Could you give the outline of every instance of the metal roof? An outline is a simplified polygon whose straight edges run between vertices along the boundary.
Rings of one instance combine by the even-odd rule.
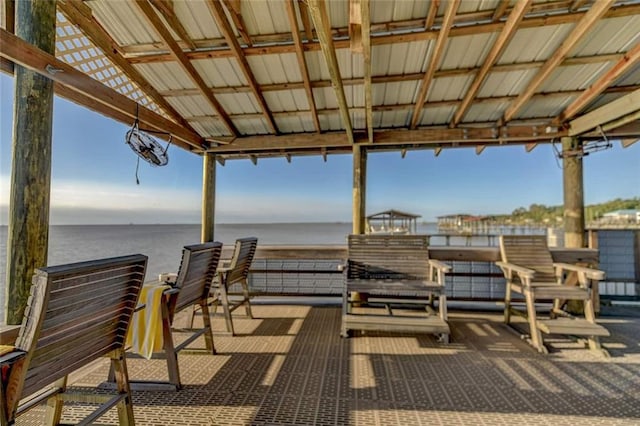
[[[572,120],[640,89],[640,0],[451,0],[223,0],[63,1],[58,2],[56,59],[170,120],[147,124],[175,133],[176,144],[195,153],[214,152],[224,159],[282,155],[327,154],[351,151],[352,140],[371,149],[437,149],[448,147],[543,143],[568,134]],[[124,122],[132,122],[136,109],[124,100],[118,108],[105,102],[86,102],[84,97],[73,100]],[[624,120],[623,125],[606,129],[610,137],[640,138],[639,120]],[[8,29],[10,2],[2,1],[1,15],[3,28]],[[580,135],[585,139],[601,137],[601,130],[593,128]],[[20,63],[20,59],[0,49],[3,58]],[[69,96],[82,91],[81,87],[59,93]],[[74,86],[73,78],[57,82]],[[81,93],[94,100],[96,93]],[[638,114],[632,109],[619,115]],[[5,60],[2,69],[11,71]]]

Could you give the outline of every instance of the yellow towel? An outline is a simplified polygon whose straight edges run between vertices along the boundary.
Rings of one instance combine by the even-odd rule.
[[[171,287],[168,285],[159,285],[159,282],[142,286],[139,302],[146,304],[145,308],[135,313],[127,336],[126,345],[132,349],[130,350],[150,360],[153,353],[162,350],[163,344],[161,305],[163,298],[163,292]]]
[[[0,355],[3,355],[12,352],[15,348],[14,346],[10,345],[0,345]]]

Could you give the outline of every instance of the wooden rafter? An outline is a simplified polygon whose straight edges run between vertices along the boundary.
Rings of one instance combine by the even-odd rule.
[[[585,13],[569,35],[560,46],[545,63],[525,89],[514,102],[512,102],[506,110],[503,117],[502,122],[505,123],[511,120],[516,114],[529,100],[538,88],[562,62],[577,43],[581,41],[586,33],[600,20],[615,2],[615,0],[598,0],[589,11]]]
[[[170,133],[181,147],[188,149],[188,145],[201,151],[204,142],[202,137],[188,128],[180,125],[144,107],[138,107],[136,102],[117,92],[77,70],[70,65],[39,49],[3,29],[0,29],[0,56],[32,70],[79,94],[77,98],[97,112],[121,120],[126,117],[125,124],[130,124],[137,117],[144,127]]]
[[[372,83],[372,55],[370,39],[370,5],[369,0],[360,0],[361,14],[361,32],[362,42],[364,77],[365,114],[368,139],[370,143],[374,143],[373,116]]]
[[[587,89],[581,93],[579,97],[570,104],[559,116],[556,124],[559,124],[568,119],[572,118],[581,111],[588,105],[610,85],[640,62],[640,42],[630,50],[612,67]]]
[[[241,11],[241,0],[223,0],[224,3],[231,17],[238,32],[247,46],[252,46],[252,41],[250,35],[246,29],[246,25],[242,16]]]
[[[289,19],[296,48],[296,54],[299,65],[304,87],[306,94],[315,128],[317,132],[321,132],[321,128],[316,107],[315,100],[306,62],[304,54],[304,51],[295,10],[294,0],[287,0],[286,5]]]
[[[637,90],[572,120],[570,123],[569,136],[580,135],[600,126],[615,122],[615,125],[610,127],[616,127],[621,126],[633,121],[640,119],[640,89]]]
[[[166,44],[175,60],[180,64],[183,69],[209,103],[217,113],[229,132],[234,136],[238,136],[239,133],[235,126],[224,109],[207,86],[205,82],[174,39],[155,11],[147,1],[134,2],[139,8],[147,20],[160,36],[163,42]]]
[[[173,0],[150,0],[154,6],[162,15],[168,24],[190,50],[195,50],[196,46],[186,30],[174,12]]]
[[[303,26],[304,31],[306,36],[307,42],[310,42],[314,40],[313,31],[306,2],[303,0],[299,0],[297,2]]]
[[[516,3],[516,7],[514,7],[507,20],[504,27],[495,42],[492,48],[486,57],[482,66],[466,94],[461,104],[456,111],[449,127],[455,127],[461,120],[468,110],[473,100],[484,82],[486,77],[493,66],[500,57],[518,29],[518,25],[531,6],[532,0],[521,0]]]
[[[424,29],[426,30],[430,30],[433,26],[436,18],[440,3],[440,0],[431,0],[431,2],[429,6],[429,8],[425,21]]]
[[[422,110],[428,94],[432,79],[444,53],[444,51],[453,20],[461,0],[451,0],[447,6],[441,28],[423,78],[420,86],[420,90],[418,95],[411,120],[410,129],[415,129],[420,118]]]
[[[160,108],[175,121],[181,125],[195,132],[186,121],[181,116],[164,98],[128,61],[118,54],[118,45],[95,19],[90,8],[80,1],[67,1],[58,2],[57,6],[61,12],[65,14],[82,32],[95,46],[99,48],[108,59],[116,66],[134,83]]]
[[[223,9],[221,3],[215,0],[207,0],[207,5],[226,41],[229,47],[232,51],[247,82],[251,88],[266,121],[272,133],[279,133],[276,123],[265,99],[256,80],[245,56],[226,17]]]
[[[378,46],[404,42],[424,41],[436,39],[439,34],[439,30],[415,31],[424,27],[424,20],[413,20],[394,23],[394,29],[407,31],[399,34],[388,34],[389,28],[388,24],[371,24],[372,46]],[[275,35],[254,36],[253,41],[264,45],[244,48],[243,51],[246,56],[270,54],[295,53],[290,33],[283,33]],[[567,24],[577,23],[584,17],[585,12],[562,13],[546,16],[527,17],[521,22],[520,29],[550,27]],[[134,45],[121,47],[132,63],[160,62],[172,59],[170,55],[165,53],[151,53],[161,49],[155,44]],[[198,59],[223,58],[234,57],[230,49],[220,49],[226,44],[222,38],[215,40],[195,41],[200,49],[196,52],[188,52],[187,55],[191,60]],[[500,32],[504,26],[504,22],[496,23],[479,23],[475,25],[466,25],[452,28],[448,37],[459,37]],[[630,16],[640,14],[640,3],[613,7],[604,15],[605,19]],[[345,39],[348,34],[348,28],[331,29],[334,36],[342,38],[334,41],[334,46],[339,49],[349,48],[350,41]],[[305,51],[316,51],[321,50],[320,42],[305,42]]]
[[[353,130],[345,95],[332,36],[330,24],[324,0],[309,0],[308,6],[316,31],[327,66],[330,74],[333,87],[337,98],[341,116],[347,137],[348,141],[353,145],[354,141]]]
[[[495,11],[492,17],[492,21],[494,22],[498,22],[505,14],[505,13],[511,2],[511,0],[500,0],[500,2],[495,10]],[[516,5],[515,6],[510,13],[511,16],[514,12],[512,11],[520,7],[518,5],[519,1],[516,1]]]
[[[570,11],[573,12],[577,10],[591,0],[574,0],[570,7],[569,8]]]

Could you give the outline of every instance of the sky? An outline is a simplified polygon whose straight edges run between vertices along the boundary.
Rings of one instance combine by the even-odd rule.
[[[50,224],[173,223],[200,223],[202,176],[202,158],[176,147],[169,147],[169,165],[162,167],[153,167],[144,162],[140,162],[139,185],[135,181],[136,156],[124,142],[124,135],[130,127],[56,96],[54,107]],[[434,221],[437,216],[457,213],[482,214],[503,214],[532,204],[561,205],[563,201],[561,165],[551,144],[542,144],[528,154],[523,146],[489,147],[477,156],[473,148],[444,149],[437,158],[432,150],[409,151],[403,160],[399,152],[369,154],[367,170],[367,215],[392,208],[418,214],[426,221]],[[326,162],[319,156],[293,157],[291,164],[284,158],[260,159],[256,166],[249,160],[230,160],[216,170],[216,223],[320,222],[350,222],[352,199],[352,155],[329,155]],[[624,149],[616,140],[611,149],[584,156],[584,188],[585,204],[594,204],[617,198],[640,197],[640,142]],[[7,225],[10,188],[13,99],[13,77],[0,73],[0,225]]]

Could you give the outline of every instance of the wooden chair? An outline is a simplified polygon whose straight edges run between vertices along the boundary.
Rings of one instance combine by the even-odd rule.
[[[596,323],[591,289],[593,284],[604,278],[604,272],[594,269],[563,263],[554,263],[545,236],[506,236],[500,236],[500,249],[502,261],[496,263],[503,271],[506,281],[504,317],[507,324],[511,324],[511,314],[524,314],[512,308],[512,292],[523,294],[526,304],[526,312],[524,316],[528,318],[532,344],[539,352],[548,353],[540,333],[553,334],[563,334],[587,337],[590,348],[603,351],[599,341],[599,336],[609,336],[609,332],[602,326]],[[584,310],[584,318],[577,318],[561,309],[567,300],[578,300],[583,302]],[[539,318],[536,311],[536,303],[544,300],[553,300],[553,305],[549,317],[544,319]],[[565,285],[568,273],[576,273],[579,286]]]
[[[447,320],[447,311],[445,287],[445,275],[451,268],[443,263],[429,258],[428,249],[428,235],[371,235],[349,235],[348,240],[348,257],[344,275],[342,325],[341,335],[346,338],[351,330],[376,330],[396,332],[429,333],[437,334],[442,342],[448,343],[450,330]],[[401,315],[394,313],[394,307],[408,302],[424,304],[428,315]],[[356,308],[369,305],[368,298],[380,298],[386,309],[379,314],[370,310],[358,313]],[[438,296],[438,311],[434,311],[433,300],[434,296]],[[363,299],[356,295],[366,295]]]
[[[182,387],[177,356],[179,352],[184,350],[196,339],[204,335],[206,350],[188,349],[192,353],[201,353],[216,354],[207,302],[222,250],[222,243],[214,242],[200,244],[184,246],[181,263],[178,274],[168,274],[169,279],[163,282],[172,286],[169,290],[165,290],[163,303],[161,303],[161,313],[163,337],[163,351],[154,355],[154,358],[166,358],[170,386],[177,390]],[[174,317],[182,310],[199,305],[203,313],[203,328],[193,328],[193,324],[188,328],[179,328],[174,326]],[[131,381],[138,388],[161,388],[164,382],[142,381]],[[174,345],[173,333],[185,333],[190,335],[178,345]]]
[[[257,238],[253,237],[248,237],[236,240],[234,252],[233,256],[229,263],[224,265],[218,269],[217,279],[214,283],[213,294],[213,313],[215,314],[218,304],[222,305],[224,313],[227,331],[235,336],[231,313],[240,306],[244,305],[246,314],[249,318],[253,318],[250,303],[250,297],[248,285],[248,274],[257,246]],[[230,287],[237,284],[241,285],[242,289],[242,293],[229,293]],[[243,299],[236,301],[231,301],[228,295],[241,296]]]
[[[3,426],[14,424],[17,415],[47,400],[46,424],[59,424],[64,401],[102,404],[83,421],[88,425],[116,405],[120,425],[134,425],[134,419],[124,349],[126,335],[144,279],[147,257],[142,255],[127,256],[44,268],[36,270],[21,328],[13,350],[0,357],[2,384],[0,388],[0,422]],[[105,355],[110,358],[117,385],[117,393],[113,395],[90,393],[80,394],[79,389],[67,394],[67,375]]]

